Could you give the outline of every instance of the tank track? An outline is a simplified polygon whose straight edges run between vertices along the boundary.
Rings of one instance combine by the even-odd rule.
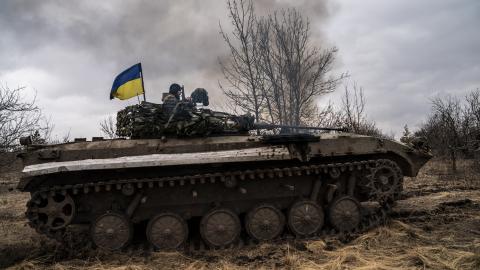
[[[328,173],[333,177],[337,176],[346,171],[363,170],[370,171],[366,176],[369,182],[373,182],[373,169],[380,164],[391,163],[393,161],[386,159],[372,159],[363,161],[340,163],[319,164],[304,166],[298,166],[282,168],[258,169],[254,170],[236,171],[189,175],[172,177],[167,177],[136,179],[126,179],[107,181],[92,182],[80,184],[59,186],[43,187],[32,194],[32,198],[27,204],[27,210],[26,215],[29,220],[28,224],[39,233],[43,234],[52,239],[62,242],[68,241],[65,228],[54,230],[45,227],[29,217],[29,213],[33,205],[32,201],[35,196],[39,194],[43,196],[69,193],[75,195],[80,193],[101,192],[109,192],[113,190],[121,190],[124,185],[134,185],[137,189],[150,188],[159,188],[189,185],[214,183],[218,181],[226,182],[232,179],[244,180],[248,179],[252,180],[279,177],[320,175],[322,173]],[[396,188],[388,194],[390,200],[382,200],[374,211],[366,211],[362,209],[361,221],[359,226],[352,230],[341,232],[335,229],[324,226],[321,230],[307,238],[296,236],[286,231],[280,236],[280,240],[297,239],[314,239],[329,236],[336,237],[347,240],[350,236],[361,233],[385,223],[390,213],[398,191]],[[191,239],[183,245],[191,250],[203,249],[208,246],[200,240]],[[243,237],[234,245],[241,246],[248,242],[248,245],[258,243],[253,239],[244,239]],[[402,184],[403,176],[398,181],[400,186]],[[233,245],[224,248],[229,248]]]

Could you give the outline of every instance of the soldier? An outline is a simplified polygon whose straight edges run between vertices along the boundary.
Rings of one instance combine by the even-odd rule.
[[[168,117],[168,121],[165,123],[164,127],[165,129],[169,128],[173,125],[177,126],[177,129],[181,129],[181,126],[183,126],[190,121],[192,117],[190,113],[194,106],[194,104],[190,102],[190,99],[184,97],[183,92],[183,87],[176,83],[172,83],[169,89],[169,93],[163,98],[163,114]],[[179,97],[182,93],[182,99]]]
[[[180,93],[182,90],[179,84],[175,83],[173,83],[169,88],[169,92],[163,99],[164,104],[174,104],[174,105],[180,101]]]
[[[166,115],[171,115],[177,106],[180,101],[180,94],[182,90],[181,86],[177,83],[173,83],[169,88],[169,92],[163,98],[163,109],[165,114],[166,112]]]

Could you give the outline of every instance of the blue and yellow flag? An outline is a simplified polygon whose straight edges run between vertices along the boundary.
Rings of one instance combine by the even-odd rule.
[[[144,93],[143,78],[141,63],[138,63],[129,68],[118,75],[115,79],[113,83],[110,95],[110,99],[117,98],[121,100],[125,100]]]

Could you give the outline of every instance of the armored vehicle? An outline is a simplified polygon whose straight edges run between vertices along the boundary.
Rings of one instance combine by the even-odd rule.
[[[321,129],[320,133],[304,132],[309,128],[254,124],[252,117],[230,115],[179,103],[165,117],[165,105],[144,102],[127,108],[118,113],[118,133],[125,138],[105,139],[96,136],[90,141],[77,138],[74,142],[52,145],[33,145],[27,137],[21,140],[26,149],[21,155],[25,165],[18,189],[31,194],[26,213],[30,225],[40,233],[60,239],[70,224],[89,224],[91,239],[96,246],[104,249],[117,250],[126,247],[134,236],[143,235],[152,246],[159,249],[175,249],[192,245],[201,245],[213,248],[226,248],[243,241],[268,241],[289,235],[301,238],[315,237],[326,231],[336,233],[350,233],[377,223],[386,215],[401,191],[404,176],[416,176],[419,170],[431,157],[428,148],[420,143],[406,145],[391,140],[359,135],[337,130]]]

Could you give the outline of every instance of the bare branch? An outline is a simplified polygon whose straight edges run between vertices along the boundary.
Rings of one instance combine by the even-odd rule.
[[[220,87],[231,103],[233,107],[238,108],[244,112],[254,114],[256,121],[263,120],[273,123],[298,125],[310,122],[315,106],[315,100],[321,95],[334,91],[338,83],[345,78],[346,74],[335,77],[327,77],[333,65],[337,51],[336,48],[323,49],[310,45],[310,27],[308,19],[303,18],[297,10],[293,9],[275,11],[271,16],[258,18],[255,14],[253,2],[249,0],[228,0],[227,5],[234,31],[229,36],[220,26],[220,31],[230,51],[230,58],[226,61],[220,61],[225,80],[224,84],[220,83]]]
[[[29,100],[24,96],[23,92],[26,88],[20,87],[15,89],[11,89],[6,85],[0,85],[0,152],[8,152],[13,151],[19,148],[18,140],[21,136],[38,135],[37,137],[45,142],[47,138],[44,136],[51,135],[51,128],[48,127],[49,121],[41,124],[42,116],[40,109],[35,104],[36,96]],[[47,124],[46,126],[42,126],[42,124]]]
[[[116,138],[118,137],[116,133],[117,128],[116,127],[116,121],[114,117],[110,116],[108,116],[108,117],[101,121],[99,125],[100,125],[100,129],[101,131],[107,138],[112,139]]]

